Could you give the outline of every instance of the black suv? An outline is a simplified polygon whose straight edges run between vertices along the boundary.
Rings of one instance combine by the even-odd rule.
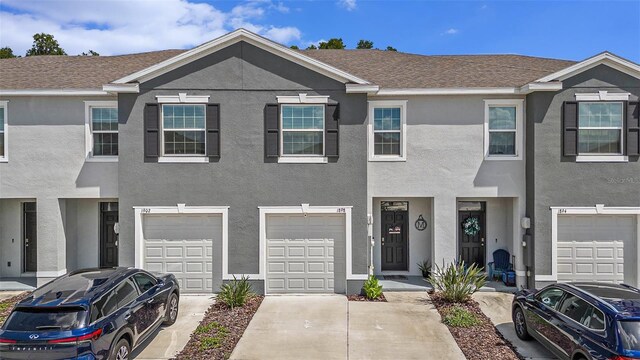
[[[28,297],[17,304],[0,330],[0,359],[80,359],[84,360],[103,359],[128,359],[133,349],[148,338],[162,324],[171,325],[176,321],[179,301],[179,288],[175,277],[171,274],[155,276],[143,270],[132,268],[117,268],[99,269],[95,268],[78,271],[60,277],[37,289]]]

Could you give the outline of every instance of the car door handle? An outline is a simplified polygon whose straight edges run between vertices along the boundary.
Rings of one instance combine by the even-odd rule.
[[[124,320],[127,321],[131,318],[132,314],[130,313],[126,313],[124,316]]]
[[[153,298],[152,298],[148,300],[147,299],[146,304],[152,305],[150,304],[153,304],[154,300]]]

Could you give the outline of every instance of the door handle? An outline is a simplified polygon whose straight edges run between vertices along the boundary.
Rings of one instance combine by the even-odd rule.
[[[124,320],[127,321],[131,318],[132,314],[130,313],[126,313],[124,317]]]
[[[383,237],[381,237],[381,244],[384,245],[385,238]]]
[[[146,304],[150,305],[153,304],[154,300],[153,298],[152,298],[148,300],[147,299]]]
[[[118,241],[117,239],[114,243],[115,247],[119,246],[118,245]]]

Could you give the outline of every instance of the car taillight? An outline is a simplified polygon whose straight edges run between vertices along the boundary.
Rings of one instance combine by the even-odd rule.
[[[624,356],[616,355],[618,356],[615,356],[609,359],[610,360],[633,360],[637,358],[633,358]]]
[[[15,340],[10,339],[6,339],[0,338],[0,344],[13,344],[18,342]]]
[[[102,329],[98,329],[91,333],[77,337],[72,337],[59,339],[49,340],[48,343],[53,343],[57,344],[64,343],[73,343],[83,341],[93,341],[97,339],[101,336],[102,332]]]

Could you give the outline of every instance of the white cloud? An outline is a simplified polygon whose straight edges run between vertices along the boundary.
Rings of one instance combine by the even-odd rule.
[[[338,4],[346,9],[346,10],[351,11],[356,9],[357,5],[357,0],[339,0],[338,3]]]
[[[76,1],[54,0],[49,1],[27,0],[2,0],[6,10],[0,12],[0,46],[10,46],[16,54],[23,54],[31,47],[33,34],[43,32],[53,34],[68,54],[77,54],[92,49],[103,55],[118,54],[174,48],[189,48],[210,40],[237,28],[243,27],[284,44],[301,39],[301,33],[299,29],[289,26],[278,26],[263,23],[269,11],[285,12],[289,10],[283,4],[265,0],[248,1],[237,6],[227,12],[221,11],[208,4],[190,2],[190,0],[169,0],[155,1],[149,0],[127,1]]]
[[[460,32],[459,31],[459,30],[455,28],[450,28],[443,32],[444,35],[454,35]]]

